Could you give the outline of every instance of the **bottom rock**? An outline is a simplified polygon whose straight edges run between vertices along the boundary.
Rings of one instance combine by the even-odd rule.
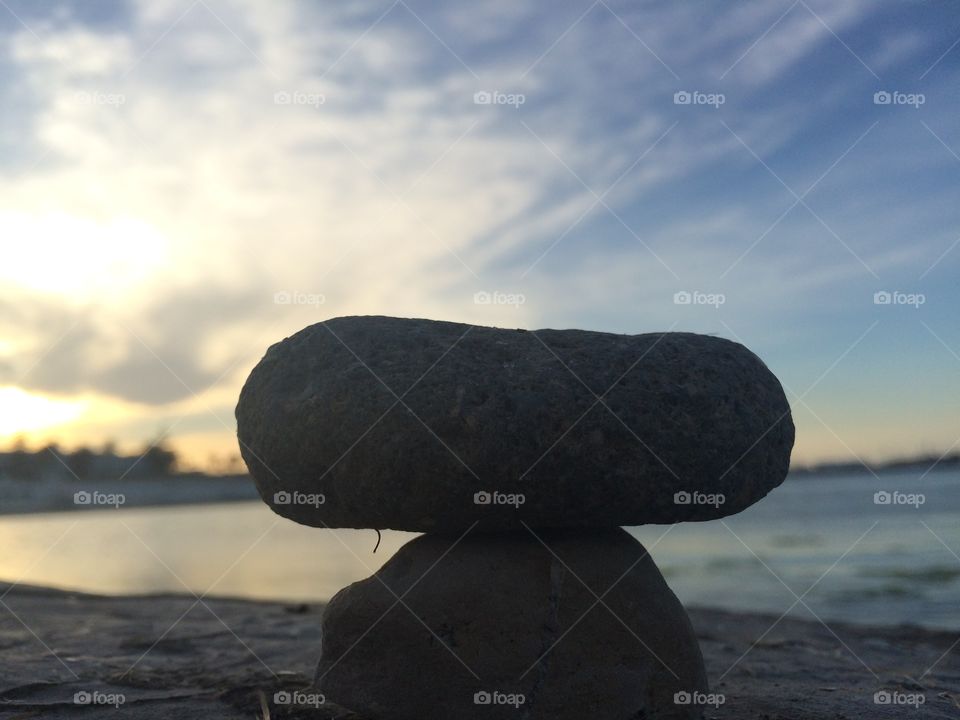
[[[323,618],[322,654],[316,677],[318,688],[330,699],[372,720],[528,719],[627,720],[701,717],[702,708],[694,703],[708,691],[702,657],[688,617],[641,544],[620,528],[607,531],[472,534],[460,540],[427,534],[410,541],[372,577],[344,588],[330,601]]]

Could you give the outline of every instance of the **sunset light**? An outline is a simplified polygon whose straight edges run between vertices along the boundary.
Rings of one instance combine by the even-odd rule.
[[[67,423],[81,416],[87,406],[83,401],[61,400],[30,393],[16,387],[0,387],[0,441],[8,441],[16,437],[36,431],[51,430],[62,424]]]

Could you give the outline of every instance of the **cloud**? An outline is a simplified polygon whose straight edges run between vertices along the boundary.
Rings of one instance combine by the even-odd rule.
[[[18,363],[8,359],[0,369],[0,383],[15,383],[30,390],[58,394],[92,392],[133,402],[161,406],[205,392],[255,349],[236,341],[232,349],[217,348],[218,340],[240,327],[253,328],[276,311],[271,294],[261,289],[240,290],[199,286],[172,292],[141,311],[136,318],[120,319],[103,307],[71,307],[40,296],[30,298],[29,311],[18,311],[4,302],[4,334],[32,337],[32,348],[19,354]]]
[[[830,29],[880,73],[908,68],[933,41],[927,28],[897,38],[879,30],[873,4],[812,2],[797,5],[764,35],[787,7],[756,3],[687,6],[671,3],[534,6],[500,1],[456,10],[441,3],[212,2],[195,4],[134,1],[107,13],[38,11],[35,2],[12,5],[40,38],[11,21],[2,25],[7,52],[0,60],[0,97],[12,110],[0,119],[0,228],[5,244],[3,328],[17,343],[0,358],[0,379],[13,382],[64,332],[64,337],[22,381],[32,390],[67,393],[90,391],[150,406],[144,416],[190,402],[193,390],[218,403],[237,391],[243,373],[268,344],[308,323],[335,315],[384,312],[529,327],[578,325],[622,330],[669,326],[676,311],[669,300],[678,288],[727,291],[738,332],[789,341],[809,319],[873,278],[829,231],[833,230],[884,279],[932,262],[952,240],[943,236],[956,214],[948,204],[953,159],[910,114],[872,105],[873,79]],[[947,62],[931,80],[924,120],[952,142],[950,97]],[[530,300],[519,308],[477,307],[471,297],[478,290],[526,293]],[[769,230],[794,199],[775,176],[801,193],[837,162],[807,201],[830,230],[800,205]],[[674,105],[677,90],[726,93],[722,108]],[[322,306],[273,305],[274,292],[323,295]],[[523,94],[522,105],[474,104],[477,91]],[[706,331],[720,329],[713,315],[680,316]],[[845,157],[843,153],[877,119],[879,126]],[[898,253],[911,229],[925,239]],[[721,275],[756,241],[733,272]]]

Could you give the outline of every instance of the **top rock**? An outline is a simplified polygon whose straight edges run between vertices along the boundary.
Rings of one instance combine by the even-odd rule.
[[[623,335],[576,330],[509,330],[427,320],[380,317],[343,317],[312,325],[271,347],[244,384],[236,411],[241,452],[265,501],[278,513],[307,525],[459,533],[474,525],[483,530],[611,526],[712,519],[736,513],[760,499],[785,479],[795,436],[790,409],[778,380],[755,355],[738,343],[688,332]]]

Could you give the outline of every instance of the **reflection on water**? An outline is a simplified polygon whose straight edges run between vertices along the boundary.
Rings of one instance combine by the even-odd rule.
[[[254,502],[139,509],[97,510],[3,518],[0,522],[0,577],[7,580],[111,594],[134,594],[173,591],[272,599],[313,600],[330,598],[338,589],[377,570],[413,533],[385,532],[376,554],[372,552],[377,540],[374,530],[327,530],[304,527],[274,515],[261,501]]]
[[[789,481],[753,508],[723,521],[637,528],[633,532],[648,547],[678,596],[687,603],[782,613],[792,606],[793,615],[874,623],[910,622],[939,627],[960,628],[960,523],[960,476],[955,472],[939,472],[920,480],[908,475],[866,476]],[[0,518],[0,579],[113,594],[187,591],[268,599],[324,600],[351,582],[362,579],[380,567],[412,534],[386,531],[375,555],[375,531],[317,529],[300,526],[276,516],[260,502],[145,509],[97,510]],[[874,493],[883,489],[925,494],[922,506],[874,504]]]

